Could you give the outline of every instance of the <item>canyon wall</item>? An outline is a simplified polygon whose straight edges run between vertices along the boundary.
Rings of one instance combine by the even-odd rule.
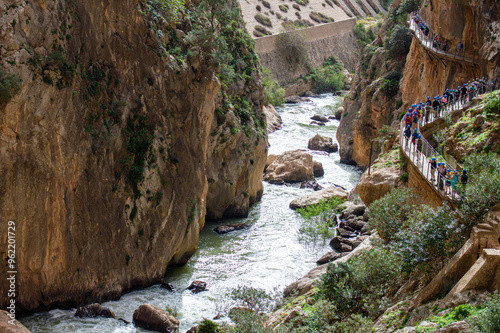
[[[168,265],[184,264],[195,251],[206,217],[246,216],[250,205],[262,196],[262,176],[267,150],[261,77],[250,37],[234,26],[235,42],[227,47],[237,62],[246,66],[235,71],[246,73],[229,84],[218,79],[219,63],[210,56],[214,48],[184,42],[185,37],[193,28],[193,22],[181,19],[176,25],[167,27],[146,13],[145,0],[69,2],[61,1],[12,1],[0,2],[0,31],[1,71],[22,78],[22,91],[11,100],[0,105],[0,207],[2,259],[6,259],[7,239],[7,220],[15,221],[17,285],[16,305],[19,313],[59,307],[68,307],[120,297],[123,291],[163,281]],[[0,294],[7,295],[7,280],[1,279]],[[0,307],[5,308],[8,300],[1,297]]]

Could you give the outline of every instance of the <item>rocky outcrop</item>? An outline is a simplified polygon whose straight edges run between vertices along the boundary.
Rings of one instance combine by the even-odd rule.
[[[134,311],[133,317],[133,321],[136,326],[144,328],[150,330],[165,333],[169,333],[177,331],[179,327],[179,320],[166,311],[159,308],[153,305],[149,304],[142,304],[138,309]]]
[[[196,294],[203,291],[207,291],[207,283],[203,281],[198,280],[194,280],[186,289],[190,290],[192,293]]]
[[[239,223],[237,224],[232,224],[221,226],[215,228],[214,231],[219,234],[223,234],[238,230],[245,229],[249,227],[250,227],[250,225],[245,223]]]
[[[364,204],[368,206],[374,201],[381,198],[393,189],[402,185],[402,181],[400,180],[401,170],[399,164],[399,149],[396,148],[383,155],[372,164],[370,170],[370,175],[367,170],[364,172],[356,186],[356,190]]]
[[[4,310],[0,310],[0,331],[3,333],[29,333],[30,331],[21,323],[17,320],[9,316],[9,312],[8,312]]]
[[[0,1],[0,43],[2,47],[1,69],[22,78],[22,90],[11,101],[0,105],[0,173],[0,218],[16,222],[18,283],[21,289],[16,300],[17,313],[60,307],[68,308],[120,297],[122,291],[161,282],[169,265],[185,263],[196,250],[200,231],[205,223],[205,217],[246,216],[250,205],[262,196],[262,177],[267,151],[265,120],[262,110],[264,100],[256,54],[251,50],[229,42],[228,47],[233,56],[243,61],[252,74],[222,86],[214,62],[201,47],[184,43],[183,37],[170,39],[170,33],[155,33],[169,29],[166,22],[152,20],[141,2],[135,0],[99,2],[68,2],[56,0],[48,2],[17,2],[12,7]],[[192,23],[182,18],[177,28],[185,34],[191,29]],[[0,293],[5,294],[8,287],[5,279],[0,282]],[[166,51],[176,48],[183,51],[174,57]],[[7,249],[6,238],[2,238],[0,247]],[[6,307],[6,298],[1,298],[0,307]],[[8,231],[3,223],[2,235]]]
[[[75,316],[78,317],[95,317],[99,316],[109,318],[115,318],[115,314],[108,308],[96,303],[93,304],[88,305],[81,307],[79,307],[76,311]]]
[[[322,265],[336,260],[347,254],[348,253],[339,253],[334,251],[330,251],[326,253],[315,262],[319,265]]]
[[[318,204],[320,201],[325,200],[327,201],[333,198],[347,199],[348,195],[348,192],[338,187],[334,186],[327,187],[329,188],[318,191],[306,194],[296,198],[290,202],[290,208],[292,209],[303,208],[309,206]]]
[[[265,180],[271,183],[278,184],[282,184],[286,182],[295,183],[314,179],[314,169],[313,156],[301,150],[295,150],[293,151],[288,151],[273,159],[266,169]]]
[[[334,144],[332,138],[323,136],[319,134],[316,134],[315,136],[308,141],[308,149],[321,151],[325,151],[329,153],[333,153],[338,151],[338,146],[335,142]]]
[[[282,119],[281,117],[274,107],[275,106],[269,105],[265,105],[263,108],[263,112],[266,118],[266,130],[268,134],[273,132],[279,129],[281,129],[282,123]]]

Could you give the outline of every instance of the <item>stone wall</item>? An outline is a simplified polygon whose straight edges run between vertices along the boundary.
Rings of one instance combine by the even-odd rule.
[[[356,61],[355,52],[357,47],[356,38],[353,33],[353,28],[356,23],[355,18],[342,21],[321,25],[304,29],[300,31],[305,40],[305,45],[308,51],[309,59],[309,64],[294,64],[287,60],[288,53],[281,50],[277,49],[275,43],[279,35],[274,35],[256,39],[256,50],[260,57],[263,66],[269,68],[274,77],[282,84],[289,84],[293,82],[301,76],[309,74],[312,68],[316,68],[322,65],[325,59],[331,56],[335,56],[343,63],[345,68],[351,72],[355,71]]]
[[[421,176],[420,172],[418,170],[407,157],[403,153],[403,155],[408,162],[408,168],[407,166],[409,176],[408,181],[408,187],[414,189],[422,198],[425,203],[431,206],[435,207],[442,206],[443,201],[448,201],[443,195],[436,191],[433,185],[428,182],[425,178]]]

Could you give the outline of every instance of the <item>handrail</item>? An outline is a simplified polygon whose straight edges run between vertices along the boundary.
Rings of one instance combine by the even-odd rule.
[[[458,60],[472,63],[473,64],[479,64],[479,59],[475,59],[475,53],[472,58],[465,57],[465,48],[461,47],[463,48],[459,51],[456,47],[454,54],[450,52],[445,51],[435,48],[433,43],[428,36],[432,33],[429,26],[429,32],[426,36],[422,31],[417,25],[413,17],[415,16],[415,12],[409,13],[409,28],[415,35],[422,45],[427,49],[437,54],[446,56]]]
[[[425,179],[438,188],[434,188],[437,192],[444,196],[452,199],[458,197],[455,184],[448,186],[446,183],[446,178],[439,174],[437,168],[434,172],[436,177],[432,177],[432,171],[430,165],[430,159],[435,157],[437,162],[444,162],[446,169],[454,170],[455,168],[440,154],[432,146],[423,136],[421,137],[422,143],[422,147],[421,151],[417,151],[417,142],[410,143],[411,137],[408,138],[403,134],[406,127],[406,115],[400,120],[400,145],[403,152]],[[471,93],[464,94],[443,105],[434,108],[432,115],[426,114],[420,118],[417,124],[417,132],[419,132],[420,128],[437,120],[444,117],[449,113],[455,110],[462,110],[471,103],[472,99],[481,92],[486,92],[487,85],[475,90]]]

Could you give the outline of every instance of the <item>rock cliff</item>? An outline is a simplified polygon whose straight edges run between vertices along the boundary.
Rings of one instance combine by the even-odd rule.
[[[22,78],[22,90],[13,98],[0,104],[0,220],[14,220],[16,229],[17,313],[59,307],[67,307],[119,297],[124,291],[162,281],[168,265],[185,263],[197,248],[199,233],[205,222],[205,217],[245,216],[250,205],[262,196],[262,177],[267,149],[261,80],[251,38],[242,29],[243,23],[233,15],[239,10],[225,3],[222,9],[192,2],[170,15],[163,15],[153,2],[139,0],[70,2],[60,1],[17,1],[0,2],[0,19],[1,71]],[[224,12],[231,22],[204,20],[203,14]],[[0,244],[3,260],[8,239],[2,237]],[[0,293],[7,295],[5,278],[0,284]],[[0,307],[5,308],[7,299],[1,298]],[[6,234],[6,223],[2,223],[2,235]]]

